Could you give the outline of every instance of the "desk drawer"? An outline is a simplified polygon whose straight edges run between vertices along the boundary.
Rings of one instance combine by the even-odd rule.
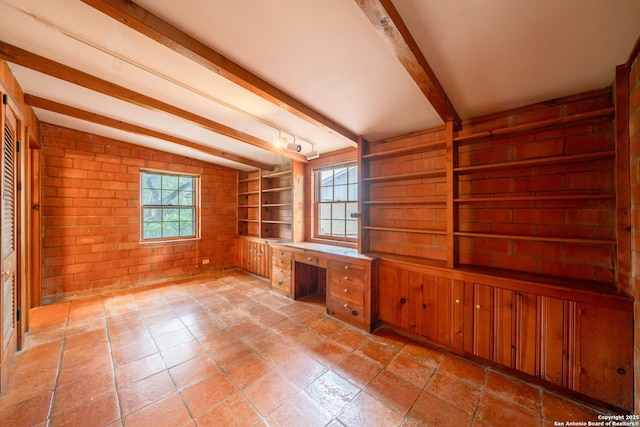
[[[331,314],[348,322],[364,323],[364,306],[333,296],[330,297],[329,308]]]
[[[342,299],[350,303],[362,306],[364,305],[364,290],[362,286],[358,286],[354,287],[347,284],[340,284],[335,282],[331,284],[330,288],[331,296]]]
[[[337,261],[330,261],[330,280],[332,284],[336,284],[338,286],[344,286],[342,285],[358,288],[364,288],[365,267]]]
[[[318,266],[319,267],[326,268],[326,259],[313,254],[295,252],[295,261],[298,262],[310,265]]]

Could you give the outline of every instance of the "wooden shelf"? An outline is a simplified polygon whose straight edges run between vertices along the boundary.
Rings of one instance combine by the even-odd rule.
[[[259,194],[259,191],[250,191],[246,192],[240,192],[238,193],[239,197],[241,195],[255,195]]]
[[[363,226],[362,228],[367,230],[378,231],[399,232],[417,234],[445,235],[447,234],[446,231],[438,230],[417,229],[409,228],[384,227],[370,226]]]
[[[292,189],[292,187],[279,187],[277,188],[272,188],[262,189],[262,192],[265,193],[276,192],[291,191]]]
[[[456,232],[453,234],[457,237],[464,237],[485,238],[514,240],[547,242],[556,243],[567,243],[593,245],[615,245],[617,241],[608,239],[596,239],[574,238],[554,237],[536,236],[514,235],[466,232]]]
[[[263,204],[262,207],[290,207],[293,205],[290,203],[284,203],[280,204]]]
[[[240,179],[239,178],[238,183],[245,183],[250,182],[257,181],[261,178],[258,176],[254,177],[242,179]]]
[[[264,224],[281,224],[290,225],[293,223],[290,221],[285,221],[271,220],[267,220],[263,219],[262,222]]]
[[[615,195],[611,194],[587,194],[583,195],[568,195],[546,196],[508,196],[486,197],[463,197],[454,199],[454,203],[465,203],[488,202],[519,201],[550,201],[557,200],[561,201],[566,200],[581,200],[604,199],[615,199]]]
[[[370,177],[361,179],[366,182],[373,182],[371,183],[380,182],[390,181],[397,180],[405,180],[425,178],[442,177],[446,177],[446,172],[443,170],[438,170],[434,171],[427,171],[398,174],[393,175]]]
[[[362,156],[363,159],[372,160],[382,159],[390,157],[420,153],[426,151],[443,149],[447,146],[444,141],[438,141],[425,144],[415,145],[409,147],[405,147],[373,153],[366,154]]]
[[[615,158],[615,151],[607,151],[603,152],[599,152],[571,155],[559,156],[507,162],[481,165],[473,166],[455,167],[453,172],[462,173],[470,173],[515,168],[529,167],[551,165],[566,163],[573,163],[577,162],[611,158]]]
[[[582,121],[610,118],[615,116],[615,108],[607,108],[585,113],[581,113],[563,117],[535,122],[511,127],[482,132],[476,134],[462,135],[454,137],[453,141],[459,145],[463,142],[476,142],[490,137],[511,135],[522,132],[547,128],[552,126],[567,125]]]
[[[258,208],[261,206],[257,204],[247,205],[240,205],[239,203],[238,208]]]
[[[241,219],[243,218],[237,220],[240,222],[255,223],[259,223],[260,221],[256,219],[255,220],[251,219]]]
[[[399,200],[377,200],[365,201],[362,203],[369,205],[410,205],[433,204],[446,204],[446,197],[434,197],[432,198],[419,198]]]
[[[292,171],[290,170],[282,170],[284,171],[280,171],[262,175],[262,178],[271,178],[284,176],[292,173]]]

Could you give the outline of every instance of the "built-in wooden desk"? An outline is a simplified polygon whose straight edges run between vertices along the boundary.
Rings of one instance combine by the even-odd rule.
[[[272,270],[271,279],[272,289],[296,300],[311,294],[324,295],[327,313],[360,328],[371,331],[377,320],[377,259],[358,253],[355,249],[305,242],[299,243],[272,243]]]

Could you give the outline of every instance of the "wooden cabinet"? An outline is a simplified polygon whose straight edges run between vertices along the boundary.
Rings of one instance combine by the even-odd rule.
[[[347,322],[362,326],[366,329],[370,329],[371,321],[370,304],[367,297],[370,292],[370,268],[345,260],[329,260],[327,268],[327,282],[328,294],[327,309],[329,313]]]
[[[520,280],[513,280],[381,259],[379,271],[379,315],[381,320],[426,338],[433,342],[458,352],[475,356],[601,400],[627,410],[632,409],[633,363],[633,321],[632,306],[629,299],[618,295],[602,295],[540,285]]]
[[[288,297],[292,297],[292,280],[293,256],[292,252],[281,248],[272,248],[272,258],[271,281],[271,285],[272,289]]]
[[[259,239],[241,236],[236,236],[234,244],[234,265],[247,271],[265,277],[269,276],[269,250],[267,242]]]

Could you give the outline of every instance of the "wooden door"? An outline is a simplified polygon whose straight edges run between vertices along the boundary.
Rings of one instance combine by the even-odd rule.
[[[493,336],[492,313],[493,309],[492,304],[492,287],[474,283],[466,282],[464,294],[464,323],[465,321],[464,351],[468,352],[491,361],[492,354]]]
[[[2,273],[0,295],[0,342],[2,353],[0,364],[0,389],[6,383],[10,362],[16,350],[17,335],[16,321],[18,273],[17,264],[17,208],[18,204],[16,175],[18,159],[17,152],[17,143],[19,124],[18,120],[10,108],[6,108],[3,124],[3,141],[1,157],[1,174],[2,178],[0,215],[2,219],[0,252],[2,265]]]
[[[494,337],[492,360],[502,365],[510,367],[514,367],[515,363],[515,338],[514,333],[516,329],[514,326],[516,319],[514,315],[514,303],[516,292],[507,289],[493,288],[493,311],[492,309],[493,339]]]
[[[426,337],[450,347],[461,349],[462,325],[462,299],[463,299],[461,282],[453,281],[449,278],[438,276],[423,274],[423,293],[422,334]]]

